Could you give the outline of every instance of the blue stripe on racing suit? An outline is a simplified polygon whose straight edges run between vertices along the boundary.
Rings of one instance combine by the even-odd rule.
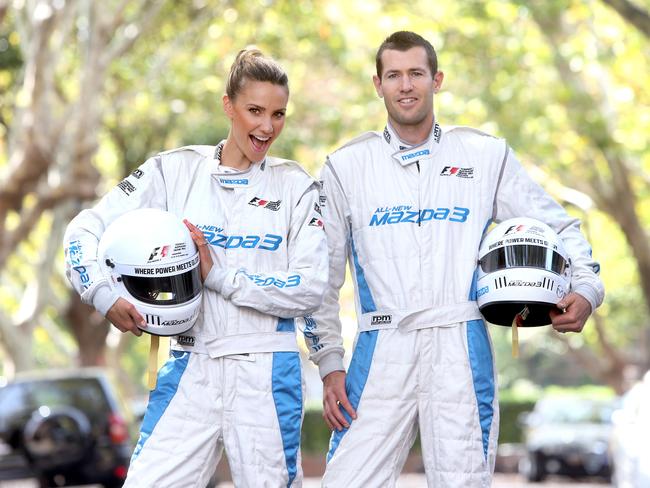
[[[300,437],[302,410],[301,369],[299,353],[295,352],[273,352],[272,390],[281,433],[289,479],[286,487],[291,487],[297,473],[298,452],[300,445]]]
[[[493,403],[495,398],[493,359],[487,330],[484,320],[471,320],[466,324],[469,360],[472,374],[482,434],[484,453],[486,460],[488,451],[490,430],[494,413]],[[477,290],[478,268],[474,272],[469,295],[469,300],[477,301]],[[484,228],[483,237],[492,222],[490,218]]]
[[[272,391],[282,439],[288,475],[287,488],[291,486],[297,474],[298,453],[300,445],[300,436],[302,413],[301,369],[299,353],[293,352],[273,352],[272,379]],[[295,331],[295,324],[294,319],[280,318],[276,330],[290,332]]]
[[[346,377],[346,391],[352,407],[357,410],[361,396],[367,380],[379,331],[373,330],[359,333],[351,362]],[[362,312],[366,313],[375,311],[376,307],[362,268],[359,263],[353,239],[350,239],[356,278]],[[348,429],[344,427],[343,431],[333,431],[330,444],[330,449],[327,455],[327,461],[330,460]],[[340,406],[343,414],[348,422],[351,422],[351,416]]]
[[[156,389],[150,393],[150,397],[146,412],[142,424],[139,439],[131,459],[131,463],[136,459],[160,419],[176,393],[181,379],[189,361],[190,356],[190,352],[172,350],[170,358],[160,370],[158,374]]]
[[[479,420],[481,425],[484,453],[487,460],[490,430],[494,413],[493,403],[495,396],[495,390],[492,353],[484,320],[479,319],[467,322],[467,335],[469,360],[472,372],[475,393],[478,406]]]
[[[365,277],[364,271],[360,265],[352,236],[350,236],[350,240],[357,283],[358,292],[362,311],[362,313],[366,313],[376,311],[376,306]]]

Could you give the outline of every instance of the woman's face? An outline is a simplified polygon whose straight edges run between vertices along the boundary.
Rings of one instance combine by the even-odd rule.
[[[284,126],[288,96],[288,91],[286,87],[265,82],[246,80],[242,88],[233,100],[226,95],[223,96],[224,109],[231,122],[231,129],[229,138],[234,142],[242,157],[251,162],[257,162],[263,160],[272,143],[280,134]]]

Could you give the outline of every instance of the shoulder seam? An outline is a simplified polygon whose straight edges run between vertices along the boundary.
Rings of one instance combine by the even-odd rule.
[[[376,137],[380,138],[383,136],[379,132],[373,131],[368,131],[354,138],[346,143],[335,150],[332,154],[337,152],[343,149],[354,145],[364,141],[371,138]]]

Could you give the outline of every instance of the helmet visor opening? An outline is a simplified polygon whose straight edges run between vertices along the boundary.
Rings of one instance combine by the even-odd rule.
[[[561,275],[564,273],[568,263],[558,252],[545,247],[533,245],[511,245],[498,248],[491,251],[480,260],[480,264],[483,272],[488,273],[494,272],[501,269],[520,267],[532,267],[545,269]]]
[[[122,279],[125,287],[130,294],[138,300],[144,303],[156,305],[170,305],[186,303],[196,297],[201,292],[200,268],[197,266],[181,274],[171,276],[151,277],[122,275]]]

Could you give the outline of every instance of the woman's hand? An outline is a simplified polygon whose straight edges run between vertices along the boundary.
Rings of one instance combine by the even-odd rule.
[[[202,231],[186,219],[182,220],[187,227],[194,242],[198,249],[200,261],[200,268],[202,281],[204,283],[214,263],[212,257],[210,247]]]
[[[106,318],[119,330],[124,333],[126,332],[130,332],[137,336],[142,336],[142,329],[146,328],[146,323],[143,317],[137,310],[134,305],[129,302],[125,299],[120,297],[111,307],[106,314]]]

